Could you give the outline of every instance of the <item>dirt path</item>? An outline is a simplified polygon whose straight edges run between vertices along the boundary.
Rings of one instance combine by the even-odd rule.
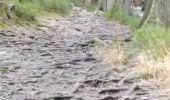
[[[95,47],[94,37],[100,39],[105,43],[99,45],[104,47],[111,43],[116,34],[124,34],[124,36],[129,33],[128,30],[122,30],[116,25],[110,23],[104,19],[98,16],[93,13],[88,12],[84,11],[78,11],[74,16],[64,19],[54,20],[56,19],[46,19],[40,18],[39,20],[44,24],[48,25],[50,28],[42,27],[33,27],[18,29],[11,31],[0,31],[0,67],[1,71],[6,72],[0,74],[0,100],[157,100],[149,97],[149,92],[151,88],[147,86],[138,85],[139,81],[135,79],[126,79],[127,76],[123,76],[114,70],[109,66],[105,64],[100,60],[94,57],[92,52],[90,49]]]

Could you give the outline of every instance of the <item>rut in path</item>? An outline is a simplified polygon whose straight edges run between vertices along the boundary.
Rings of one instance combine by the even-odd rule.
[[[0,100],[150,100],[154,100],[149,95],[149,91],[153,89],[148,86],[137,85],[139,81],[135,79],[125,79],[126,76],[123,76],[115,71],[109,66],[105,64],[100,60],[94,57],[90,49],[95,47],[94,38],[98,38],[104,42],[99,45],[104,47],[103,48],[112,42],[112,40],[117,34],[125,36],[129,34],[129,31],[127,29],[119,30],[119,27],[107,21],[103,18],[98,16],[93,13],[82,10],[77,13],[73,16],[68,18],[55,20],[55,19],[40,18],[40,21],[44,24],[46,24],[50,27],[37,27],[39,26],[25,28],[12,31],[0,31],[0,68],[6,70],[6,73],[0,74]]]

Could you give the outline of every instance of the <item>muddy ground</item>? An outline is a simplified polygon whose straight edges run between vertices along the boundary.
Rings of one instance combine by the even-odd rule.
[[[150,95],[154,87],[140,84],[140,80],[130,76],[127,70],[118,71],[114,70],[109,64],[103,63],[102,59],[95,58],[94,51],[90,50],[96,47],[96,43],[94,40],[97,38],[103,42],[97,43],[97,44],[104,49],[108,46],[117,35],[125,37],[130,35],[130,32],[128,28],[123,28],[118,25],[111,22],[107,21],[102,17],[98,16],[91,12],[87,12],[84,10],[76,10],[74,15],[70,17],[66,18],[57,19],[51,18],[37,18],[43,26],[35,26],[15,28],[11,30],[0,30],[0,68],[1,72],[0,77],[0,100],[161,100],[158,98],[156,98]]]

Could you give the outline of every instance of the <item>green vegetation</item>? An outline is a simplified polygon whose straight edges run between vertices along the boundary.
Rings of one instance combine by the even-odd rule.
[[[6,27],[6,25],[1,23],[0,23],[0,29],[2,29]]]
[[[130,28],[134,29],[138,26],[139,22],[139,18],[134,16],[128,16],[123,14],[120,10],[116,8],[112,8],[112,9],[107,11],[107,13],[106,11],[104,15],[108,18],[108,19],[117,21],[121,23],[121,24],[125,24],[129,26]]]
[[[7,67],[0,67],[0,74],[3,74],[8,72],[9,70],[9,68]]]
[[[58,13],[63,16],[69,14],[71,10],[71,2],[68,0],[36,0],[28,1],[30,0],[25,1],[27,0],[24,1],[24,0],[21,2],[18,1],[20,0],[12,0],[13,4],[14,2],[16,6],[16,11],[15,9],[16,15],[20,18],[22,18],[26,20],[33,20],[35,16],[37,16],[46,12],[54,12]]]
[[[97,4],[86,4],[84,3],[80,0],[69,0],[76,6],[81,7],[87,10],[88,11],[93,11],[97,8]]]
[[[94,11],[97,7],[97,5],[91,4],[92,5],[88,5],[83,8],[87,9],[87,11]]]
[[[105,11],[105,15],[108,19],[113,20],[115,20],[122,24],[126,24],[127,25],[131,28],[132,28],[134,32],[134,36],[133,41],[136,47],[138,47],[138,48],[146,53],[147,53],[156,59],[164,58],[167,54],[170,47],[170,29],[167,29],[163,27],[159,26],[150,25],[150,24],[144,26],[138,29],[135,28],[139,25],[139,18],[132,16],[127,16],[122,13],[119,9],[114,8],[110,10],[109,9],[106,13]]]
[[[32,4],[28,2],[26,3],[19,3],[18,1],[16,2],[15,0],[16,10],[16,15],[20,18],[22,18],[26,20],[33,20],[35,16],[37,16],[39,13],[38,9],[35,9],[35,5]]]
[[[80,0],[70,0],[75,6],[79,6],[80,7],[84,6],[83,2]]]
[[[45,10],[52,10],[53,11],[61,14],[64,15],[69,13],[71,9],[71,2],[68,0],[38,0],[34,2],[36,3]]]
[[[134,42],[138,48],[139,47],[142,51],[143,50],[151,54],[152,54],[153,57],[158,58],[162,58],[167,54],[170,47],[170,29],[167,29],[159,26],[149,25],[145,25],[145,26],[139,29],[134,32]]]

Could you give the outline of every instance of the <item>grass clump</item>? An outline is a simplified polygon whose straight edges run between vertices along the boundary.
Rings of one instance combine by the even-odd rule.
[[[165,86],[162,84],[169,84],[170,79],[170,40],[170,30],[160,26],[148,25],[146,25],[142,27],[134,32],[134,34],[133,41],[136,47],[139,48],[140,52],[136,58],[138,61],[136,69],[137,73],[144,79],[154,81],[154,83],[160,86],[163,88],[165,88],[161,86]]]
[[[70,0],[74,5],[80,7],[84,6],[84,3],[80,0]]]
[[[121,23],[121,24],[125,24],[129,26],[130,28],[134,29],[138,26],[139,22],[139,18],[134,16],[129,16],[125,15],[117,8],[113,8],[110,10],[106,11],[104,15],[109,19],[112,20],[112,19],[117,21]]]
[[[70,0],[34,0],[30,1],[28,0],[24,0],[21,2],[18,1],[20,0],[10,0],[16,5],[16,9],[15,11],[17,16],[20,18],[30,21],[30,20],[34,20],[34,16],[35,17],[39,15],[42,15],[42,13],[47,12],[53,12],[58,13],[63,16],[64,15],[68,15],[71,10],[71,4]]]
[[[0,67],[0,74],[3,74],[8,72],[9,70],[9,68],[7,67]]]
[[[97,5],[91,4],[86,6],[85,5],[85,9],[87,9],[87,11],[95,11],[95,10],[97,7]]]
[[[81,7],[87,10],[88,11],[95,11],[97,7],[97,4],[92,3],[94,4],[89,4],[84,1],[80,0],[69,0],[76,6]]]
[[[36,6],[31,3],[27,2],[28,3],[23,3],[15,2],[16,7],[15,12],[16,12],[16,16],[25,20],[34,20],[34,17],[38,15],[39,14],[39,10],[34,7]]]
[[[167,92],[166,89],[170,89],[170,83],[169,85],[170,79],[170,54],[169,52],[163,60],[158,60],[154,59],[147,54],[148,53],[143,52],[139,54],[136,59],[138,59],[138,63],[135,70],[136,72],[139,76],[141,78],[145,80],[149,81],[155,85],[159,86],[160,88],[161,89],[162,89]]]
[[[44,10],[51,10],[55,12],[59,13],[63,15],[69,14],[69,13],[71,9],[71,2],[68,0],[37,0],[36,3],[40,5]]]
[[[104,54],[104,61],[112,65],[122,65],[125,60],[125,53],[123,49],[119,43],[114,43],[111,48],[108,49]]]
[[[139,29],[134,32],[134,36],[133,40],[136,46],[156,59],[160,59],[164,58],[169,51],[170,45],[170,30],[159,26],[147,25],[145,25],[145,26]]]

